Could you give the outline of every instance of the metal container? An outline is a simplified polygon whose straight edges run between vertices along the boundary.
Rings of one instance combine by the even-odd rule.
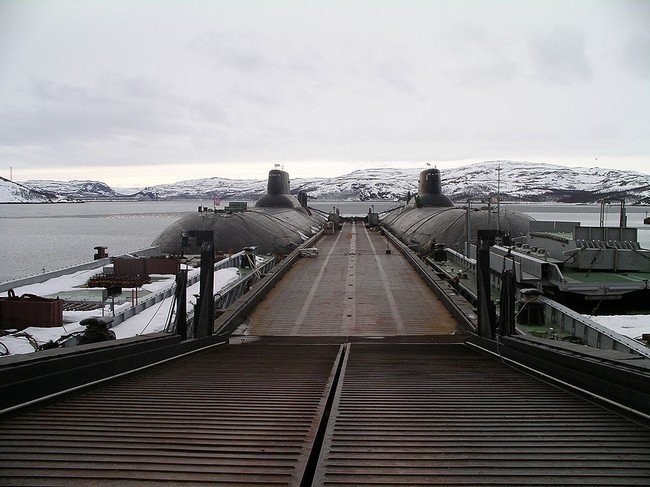
[[[0,328],[12,328],[23,329],[31,326],[44,327],[57,327],[62,326],[63,320],[63,300],[57,299],[49,299],[30,294],[25,294],[19,297],[15,296],[11,289],[7,298],[0,298]]]

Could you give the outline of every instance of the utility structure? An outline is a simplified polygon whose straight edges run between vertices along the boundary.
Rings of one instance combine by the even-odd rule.
[[[623,228],[627,226],[627,218],[625,204],[625,199],[621,198],[605,198],[600,200],[600,227],[605,227],[606,205],[613,203],[620,203],[619,221],[619,227]]]
[[[182,247],[190,246],[190,238],[195,239],[195,245],[201,247],[200,282],[200,291],[194,309],[194,338],[199,338],[211,335],[214,317],[214,230],[190,230],[182,232]],[[185,314],[182,310],[185,306],[185,297],[178,294],[177,299],[178,304],[176,322],[178,333],[182,336],[187,337],[187,327],[181,314]],[[185,277],[185,284],[183,284],[183,277],[177,278],[177,282],[184,289],[186,285],[186,274]]]
[[[486,200],[475,198],[467,198],[466,221],[466,228],[467,232],[466,243],[466,250],[465,255],[470,258],[471,238],[472,231],[471,218],[471,203],[477,203],[484,204]],[[487,221],[489,227],[491,223],[492,214],[491,203],[489,199],[487,200],[488,212],[488,217]]]

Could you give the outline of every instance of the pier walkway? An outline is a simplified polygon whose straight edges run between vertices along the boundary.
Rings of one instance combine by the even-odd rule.
[[[319,240],[319,257],[300,259],[250,315],[230,342],[205,341],[206,345],[188,352],[184,341],[171,359],[14,410],[0,414],[0,482],[4,485],[394,485],[650,485],[650,430],[645,424],[507,365],[507,361],[486,355],[466,343],[467,335],[456,333],[458,325],[395,248],[387,255],[385,239],[359,224],[346,224],[342,232]],[[62,375],[54,350],[40,365],[52,382]],[[116,367],[120,360],[97,348],[97,362],[90,360],[90,367]]]
[[[450,335],[457,330],[457,322],[400,253],[394,249],[387,255],[387,240],[374,231],[368,230],[363,223],[349,223],[335,235],[323,237],[318,243],[319,255],[316,259],[304,258],[299,260],[292,270],[290,279],[282,279],[250,316],[246,333],[259,336],[386,336],[409,335]]]

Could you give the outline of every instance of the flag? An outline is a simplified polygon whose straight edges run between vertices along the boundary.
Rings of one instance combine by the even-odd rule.
[[[213,201],[213,203],[215,207],[220,205],[221,201],[219,197],[218,196],[214,196]]]

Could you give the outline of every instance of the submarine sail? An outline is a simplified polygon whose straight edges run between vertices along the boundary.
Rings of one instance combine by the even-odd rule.
[[[418,247],[425,252],[433,248],[433,244],[440,243],[459,251],[463,251],[467,240],[467,208],[456,207],[452,201],[443,193],[439,169],[428,169],[421,172],[419,178],[419,193],[410,199],[404,207],[393,210],[385,215],[380,223],[409,246]],[[497,229],[508,230],[512,237],[527,235],[530,217],[520,212],[507,211],[497,215],[490,207],[469,210],[469,215],[471,232],[470,241],[475,243],[477,229]]]
[[[250,246],[257,246],[260,253],[272,253],[287,255],[307,238],[315,234],[324,224],[324,220],[303,207],[297,199],[290,194],[290,182],[288,172],[275,169],[269,172],[267,191],[255,204],[253,208],[247,208],[242,211],[202,211],[186,215],[182,217],[162,232],[153,242],[152,246],[160,246],[162,252],[170,254],[185,254],[200,253],[200,248],[191,242],[189,247],[183,247],[182,233],[192,230],[213,230],[215,238],[215,250],[224,253],[237,251]]]

